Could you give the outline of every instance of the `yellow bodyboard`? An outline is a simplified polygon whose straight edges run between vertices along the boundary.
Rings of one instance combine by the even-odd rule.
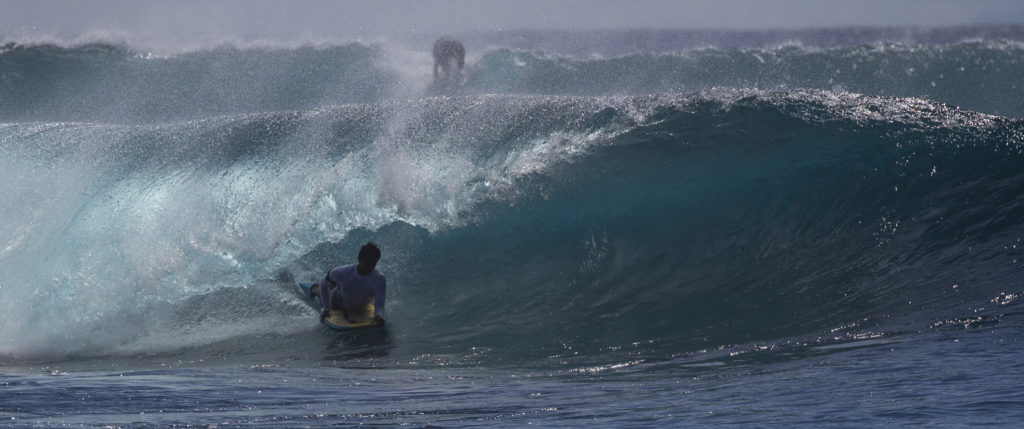
[[[375,307],[372,303],[368,303],[364,312],[357,314],[349,314],[351,320],[346,320],[340,310],[331,310],[328,317],[324,318],[323,323],[334,329],[343,330],[355,329],[376,326],[374,323],[374,311]]]

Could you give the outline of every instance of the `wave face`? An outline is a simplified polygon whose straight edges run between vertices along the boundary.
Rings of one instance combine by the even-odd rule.
[[[709,64],[716,55],[739,76],[752,71],[737,65],[768,52],[765,64],[842,61],[851,66],[868,54],[922,70],[959,66],[962,56],[987,55],[1006,65],[1023,58],[1013,43],[983,41],[917,48],[854,47],[814,51],[788,47],[760,53],[743,48],[601,59],[567,59],[496,48],[472,63],[463,95],[396,100],[409,73],[378,57],[381,48],[358,45],[288,50],[220,49],[151,60],[111,46],[8,46],[0,55],[5,64],[63,64],[45,73],[3,72],[5,86],[23,91],[5,100],[0,128],[0,331],[0,359],[9,362],[156,357],[192,362],[216,356],[252,356],[260,362],[344,356],[421,364],[552,365],[671,359],[709,349],[749,345],[786,345],[824,336],[841,340],[923,329],[938,321],[974,316],[988,300],[1014,301],[1024,241],[1024,123],[1011,117],[974,112],[931,100],[816,88],[754,89],[745,84],[708,82],[671,92],[676,78],[656,79],[683,64]],[[389,278],[389,331],[383,338],[341,337],[326,334],[291,289],[293,282],[313,280],[331,266],[351,262],[360,243],[376,240],[385,252],[380,268]],[[279,66],[293,60],[310,73],[288,81],[293,90],[250,84],[283,70],[273,66],[254,78],[240,64],[269,56]],[[183,89],[195,78],[177,72],[216,58],[207,68],[235,78],[209,84],[213,95]],[[316,88],[321,70],[308,65],[330,56],[351,71]],[[873,84],[895,93],[914,92],[902,75]],[[124,74],[125,93],[110,94],[112,69]],[[572,68],[552,74],[550,88],[537,76],[538,69]],[[62,66],[73,56],[84,64],[76,70]],[[619,66],[649,73],[613,75]],[[168,71],[161,79],[140,69]],[[73,99],[65,111],[48,111]]]
[[[398,357],[442,344],[457,353],[484,349],[506,361],[541,360],[571,351],[589,356],[648,340],[653,353],[683,353],[708,347],[810,335],[839,326],[919,325],[961,311],[963,304],[991,298],[1013,281],[1022,233],[1022,124],[1018,121],[971,113],[927,102],[812,91],[780,92],[729,91],[713,94],[611,98],[519,96],[440,98],[386,105],[354,105],[313,112],[263,114],[149,126],[74,124],[16,124],[2,127],[6,202],[2,227],[7,244],[0,257],[4,275],[2,353],[14,357],[173,352],[257,335],[288,336],[309,327],[310,315],[286,286],[293,279],[312,279],[332,263],[346,262],[363,239],[379,240],[387,255],[382,265],[391,282],[390,310]]]

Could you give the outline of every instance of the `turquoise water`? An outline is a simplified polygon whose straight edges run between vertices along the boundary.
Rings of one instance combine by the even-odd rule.
[[[662,38],[653,48],[611,32],[598,39],[600,55],[583,55],[579,41],[529,51],[516,43],[492,44],[472,53],[461,91],[431,96],[427,52],[381,43],[276,48],[233,46],[155,55],[121,44],[61,45],[11,44],[0,49],[0,183],[5,197],[0,206],[0,420],[15,426],[329,426],[340,424],[435,426],[757,426],[1013,426],[1020,418],[1021,259],[1024,251],[1024,111],[1014,71],[1024,56],[1012,28],[922,32],[895,39],[890,30],[837,30],[843,37],[823,43],[819,32],[795,32],[777,46],[724,37],[722,44],[687,45],[690,32]],[[389,278],[387,330],[341,334],[325,329],[293,290],[295,282],[314,280],[331,266],[352,262],[359,246],[370,239],[382,245],[380,268]]]

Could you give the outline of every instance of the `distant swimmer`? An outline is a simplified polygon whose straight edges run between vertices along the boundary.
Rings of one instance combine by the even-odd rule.
[[[371,241],[362,246],[358,254],[358,263],[339,267],[332,269],[317,283],[313,284],[309,292],[311,296],[320,298],[321,308],[321,320],[330,317],[332,310],[338,310],[343,313],[345,319],[358,319],[359,313],[367,312],[366,308],[372,298],[374,310],[373,322],[378,325],[383,325],[385,321],[385,307],[386,277],[375,268],[381,256],[379,247]]]
[[[442,37],[434,43],[432,52],[435,61],[433,69],[435,84],[443,82],[449,85],[455,83],[459,83],[462,69],[465,63],[465,47],[458,41],[449,37]]]

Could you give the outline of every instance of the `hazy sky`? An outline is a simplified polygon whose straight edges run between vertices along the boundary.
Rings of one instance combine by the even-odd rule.
[[[117,34],[136,40],[195,41],[205,38],[230,37],[282,40],[329,38],[406,36],[417,33],[431,34],[503,29],[544,28],[582,29],[587,28],[728,28],[735,29],[825,27],[857,25],[896,26],[940,26],[987,23],[1024,23],[1024,0],[617,0],[502,0],[336,1],[314,0],[271,1],[263,0],[189,0],[167,1],[105,0],[0,0],[0,37],[10,40],[47,36],[72,37],[101,34]]]

